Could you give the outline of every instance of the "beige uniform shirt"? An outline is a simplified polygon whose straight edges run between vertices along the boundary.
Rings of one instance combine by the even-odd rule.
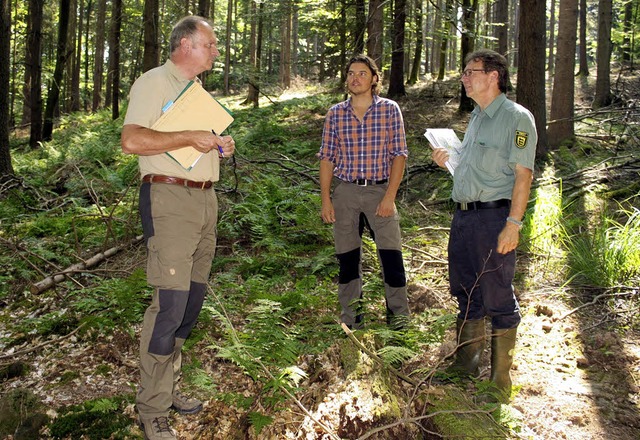
[[[130,91],[129,103],[123,125],[132,124],[150,128],[162,114],[164,107],[171,101],[175,100],[183,89],[189,84],[190,80],[182,77],[181,73],[171,60],[167,60],[165,64],[146,72],[136,80]],[[218,181],[218,169],[216,160],[218,152],[214,149],[208,153],[204,154],[190,170],[185,169],[168,155],[164,153],[150,156],[139,156],[139,167],[141,176],[149,174],[163,175],[182,178],[195,181]]]

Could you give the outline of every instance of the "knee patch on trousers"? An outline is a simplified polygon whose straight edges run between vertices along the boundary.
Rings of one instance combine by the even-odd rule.
[[[397,288],[406,286],[406,277],[403,262],[401,250],[379,250],[380,258],[384,276],[385,283],[392,287]]]
[[[157,355],[168,355],[174,352],[175,337],[175,333],[181,324],[184,317],[185,309],[187,304],[189,293],[186,291],[168,290],[160,289],[158,292],[159,308],[156,317],[148,349],[148,352]]]
[[[207,285],[202,283],[191,282],[190,287],[189,295],[183,320],[180,326],[176,332],[176,337],[179,338],[186,339],[189,335],[195,325],[203,304],[206,292]]]
[[[361,251],[359,247],[354,250],[337,255],[339,262],[340,269],[339,276],[339,284],[346,284],[360,277],[360,255]]]

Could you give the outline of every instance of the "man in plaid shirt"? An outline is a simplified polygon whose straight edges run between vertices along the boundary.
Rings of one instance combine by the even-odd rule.
[[[342,310],[340,320],[351,328],[361,328],[363,324],[363,310],[358,303],[362,298],[361,246],[364,227],[368,228],[376,244],[384,282],[388,323],[394,328],[402,328],[408,319],[409,312],[404,265],[402,257],[399,218],[395,205],[395,198],[402,179],[408,153],[402,115],[397,103],[379,96],[381,77],[375,62],[367,56],[359,55],[351,59],[347,67],[347,87],[351,98],[330,108],[325,120],[322,142],[318,156],[320,160],[320,181],[322,202],[321,215],[324,222],[333,224],[336,252],[340,267],[338,295]],[[335,176],[335,184],[332,195],[331,188]]]

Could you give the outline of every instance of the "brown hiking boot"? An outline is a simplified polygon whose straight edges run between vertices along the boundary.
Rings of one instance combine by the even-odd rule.
[[[197,413],[203,409],[203,403],[199,400],[195,398],[188,396],[180,391],[175,389],[172,395],[172,404],[171,408],[180,414],[193,414]]]
[[[145,419],[140,418],[139,422],[144,434],[145,440],[177,440],[176,432],[170,426],[168,417],[164,416]]]

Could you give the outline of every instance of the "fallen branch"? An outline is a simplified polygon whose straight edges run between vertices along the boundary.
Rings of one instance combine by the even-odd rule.
[[[51,275],[36,283],[32,284],[29,291],[33,294],[38,294],[50,288],[66,279],[70,275],[95,266],[110,257],[130,246],[141,242],[144,236],[140,235],[133,239],[128,243],[115,246],[95,255],[89,259],[83,262],[75,264],[65,269],[58,273]]]
[[[567,312],[561,316],[556,319],[555,322],[559,322],[565,319],[569,316],[575,313],[584,308],[594,305],[601,299],[605,297],[624,296],[631,295],[638,292],[637,290],[629,292],[605,293],[595,296],[591,302],[583,304]]]
[[[0,360],[11,358],[15,358],[22,355],[38,350],[43,347],[47,345],[53,344],[59,342],[72,336],[78,332],[86,323],[86,322],[80,325],[74,330],[66,335],[57,338],[53,340],[49,340],[37,345],[20,351],[7,354],[0,355]]]

